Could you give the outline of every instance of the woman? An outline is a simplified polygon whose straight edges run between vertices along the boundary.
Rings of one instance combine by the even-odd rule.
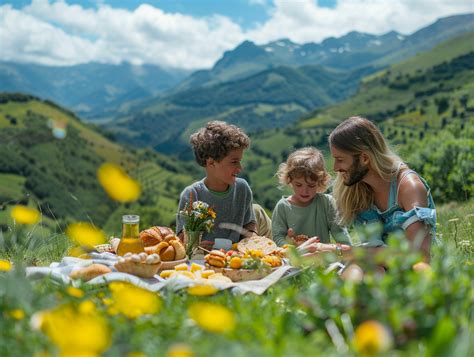
[[[329,136],[329,142],[331,153],[334,159],[334,169],[337,173],[333,193],[340,216],[340,223],[345,225],[352,224],[356,225],[378,223],[382,225],[383,229],[378,245],[383,246],[389,234],[398,231],[404,231],[405,235],[415,248],[422,252],[426,261],[429,261],[431,243],[435,236],[436,212],[429,186],[416,172],[412,170],[394,153],[390,149],[385,139],[377,127],[367,119],[359,117],[351,117],[337,126]]]

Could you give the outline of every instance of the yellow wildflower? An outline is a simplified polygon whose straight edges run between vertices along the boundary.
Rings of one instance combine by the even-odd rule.
[[[9,315],[13,318],[17,320],[22,320],[25,316],[25,314],[23,310],[21,309],[14,309],[9,312]]]
[[[38,222],[40,218],[40,214],[37,209],[30,207],[29,207],[22,205],[16,205],[12,208],[11,213],[11,217],[17,222],[21,224],[34,224]]]
[[[110,298],[105,297],[102,299],[102,303],[106,306],[109,306],[113,304],[113,300]]]
[[[84,259],[86,259],[86,257],[90,257],[86,254],[87,252],[81,247],[79,247],[75,246],[77,247],[72,247],[68,249],[67,255],[73,257],[80,257]]]
[[[66,291],[69,295],[73,297],[80,298],[84,296],[84,291],[78,288],[71,286],[69,286],[66,290]]]
[[[109,328],[105,319],[95,313],[83,313],[77,311],[70,305],[63,305],[56,308],[42,312],[39,317],[41,329],[61,351],[60,355],[95,355],[107,350],[111,342],[111,336]]]
[[[109,309],[109,313],[114,314],[118,312],[123,314],[128,317],[133,319],[146,314],[154,314],[158,313],[161,307],[161,301],[159,297],[156,293],[140,288],[128,283],[120,282],[112,282],[109,286],[110,290],[112,293],[112,298],[113,302]]]
[[[92,247],[99,244],[103,244],[106,240],[106,236],[102,231],[91,224],[84,222],[77,222],[69,225],[67,229],[66,233],[70,239],[82,246]]]
[[[189,315],[199,326],[205,330],[216,333],[223,333],[232,331],[235,326],[235,318],[233,313],[227,308],[218,304],[199,302],[191,305],[188,310]]]
[[[117,165],[109,163],[105,163],[99,167],[97,174],[99,182],[107,193],[113,200],[121,202],[128,202],[137,200],[141,192],[140,186],[138,182],[127,175],[125,171]]]
[[[7,271],[11,270],[12,266],[12,263],[11,265],[10,261],[0,259],[0,271]]]
[[[188,294],[196,296],[204,296],[213,295],[217,293],[218,289],[212,285],[208,284],[199,284],[201,285],[196,285],[192,286],[187,289]]]
[[[356,351],[364,355],[370,356],[387,351],[391,348],[393,342],[391,334],[386,327],[379,322],[374,320],[369,320],[359,325],[355,331],[353,342]]]
[[[87,301],[84,301],[79,304],[78,311],[83,314],[92,314],[96,312],[96,308],[95,304],[91,301],[89,300],[85,300]]]
[[[171,346],[170,347],[166,355],[166,357],[194,357],[194,354],[190,348],[190,347],[184,344],[175,344]]]

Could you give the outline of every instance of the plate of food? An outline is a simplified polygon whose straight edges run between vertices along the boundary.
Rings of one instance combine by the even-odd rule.
[[[237,246],[237,250],[231,250],[227,251],[219,250],[211,250],[205,257],[206,268],[211,269],[228,277],[235,282],[239,281],[258,280],[268,275],[273,271],[284,264],[283,257],[283,251],[277,247],[273,241],[265,237],[254,236],[243,239]]]

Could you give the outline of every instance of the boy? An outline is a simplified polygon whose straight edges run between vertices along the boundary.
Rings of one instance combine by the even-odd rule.
[[[194,201],[200,200],[207,203],[213,208],[217,215],[212,231],[203,235],[201,246],[207,249],[212,249],[215,238],[226,238],[235,243],[242,239],[237,231],[219,228],[219,223],[232,223],[244,228],[250,232],[256,232],[256,222],[254,212],[252,208],[252,193],[247,181],[236,176],[242,171],[241,162],[244,150],[250,146],[250,139],[242,130],[235,126],[219,121],[212,121],[189,137],[197,163],[206,169],[206,178],[194,183],[183,190],[180,197],[178,212],[183,209],[188,202],[191,192]],[[178,213],[177,217],[176,232],[183,239],[183,219]]]

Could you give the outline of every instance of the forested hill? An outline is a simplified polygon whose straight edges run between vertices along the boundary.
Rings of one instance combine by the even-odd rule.
[[[282,192],[277,189],[277,181],[273,176],[279,163],[285,160],[289,152],[295,148],[311,145],[327,151],[327,136],[334,127],[345,118],[356,115],[364,116],[376,122],[394,147],[410,165],[421,173],[430,183],[435,198],[438,203],[454,200],[467,200],[473,196],[474,186],[474,45],[472,41],[474,33],[468,33],[460,37],[446,42],[429,52],[423,53],[364,79],[356,95],[338,104],[313,113],[287,128],[274,130],[252,136],[253,144],[246,161],[246,171],[254,191],[255,198],[271,209]],[[328,165],[333,165],[329,158]]]
[[[126,212],[141,214],[143,224],[169,224],[175,219],[176,201],[181,190],[192,180],[190,173],[196,175],[194,166],[182,163],[178,164],[173,160],[148,150],[135,150],[121,146],[102,133],[100,128],[83,123],[72,113],[51,102],[27,95],[8,93],[0,93],[0,223],[4,228],[8,217],[8,206],[19,202],[25,204],[32,203],[37,204],[42,210],[45,224],[51,227],[62,226],[72,220],[91,221],[114,232],[120,228],[120,215]],[[96,176],[97,168],[105,161],[118,164],[141,182],[143,193],[139,201],[133,204],[121,205],[113,202],[98,183]]]
[[[208,121],[214,119],[227,121],[243,127],[250,132],[268,128],[283,127],[295,121],[305,113],[314,109],[328,105],[347,97],[354,92],[360,79],[367,74],[375,72],[373,68],[365,68],[349,73],[324,69],[320,66],[305,66],[300,68],[280,67],[258,73],[245,79],[219,84],[213,87],[193,89],[177,93],[159,102],[107,125],[107,129],[112,130],[120,141],[128,142],[137,146],[150,146],[159,152],[182,155],[188,152],[188,137],[191,132]]]

